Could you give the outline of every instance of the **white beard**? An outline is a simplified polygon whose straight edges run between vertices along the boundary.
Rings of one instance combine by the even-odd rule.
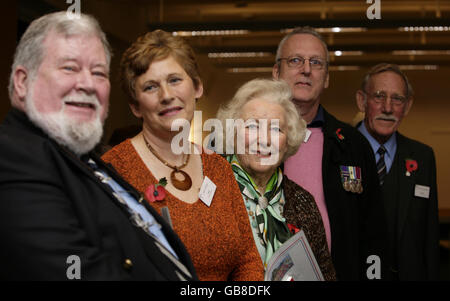
[[[100,104],[96,96],[88,95],[84,93],[73,96],[67,96],[62,99],[62,107],[60,111],[52,113],[42,113],[37,110],[34,104],[33,96],[30,93],[26,96],[25,103],[26,112],[29,118],[34,124],[42,129],[47,135],[58,143],[66,147],[79,156],[87,153],[93,149],[100,141],[103,134],[103,121],[100,117]],[[94,104],[96,108],[96,115],[94,120],[86,122],[81,122],[66,116],[64,111],[66,101],[74,101]]]

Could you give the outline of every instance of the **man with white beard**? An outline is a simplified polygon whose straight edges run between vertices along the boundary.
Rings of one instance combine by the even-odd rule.
[[[21,39],[15,53],[10,80],[9,91],[12,109],[0,126],[0,239],[2,243],[0,258],[3,263],[0,273],[0,279],[5,280],[192,280],[197,279],[191,260],[182,243],[164,220],[148,205],[143,196],[121,178],[115,171],[100,160],[92,151],[102,137],[104,122],[107,116],[110,89],[109,70],[111,56],[108,42],[98,23],[93,17],[82,15],[78,18],[71,18],[63,12],[46,15],[33,21]]]

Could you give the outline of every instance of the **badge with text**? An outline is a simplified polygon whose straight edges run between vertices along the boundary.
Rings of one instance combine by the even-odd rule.
[[[352,166],[345,166],[341,165],[340,168],[341,180],[344,190],[348,191],[349,192],[361,194],[363,192],[362,179],[361,169],[360,167]]]
[[[309,129],[306,129],[305,137],[303,142],[306,143],[307,143],[312,133]]]
[[[424,198],[429,199],[430,193],[430,187],[428,186],[420,185],[416,184],[415,187],[414,192],[414,196]]]
[[[200,190],[199,195],[200,200],[203,202],[209,207],[211,203],[215,193],[216,189],[216,185],[206,176],[205,177]]]

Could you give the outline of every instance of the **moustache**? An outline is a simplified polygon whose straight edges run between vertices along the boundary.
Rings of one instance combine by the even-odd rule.
[[[379,114],[381,115],[377,115],[375,119],[377,120],[381,120],[397,122],[398,120],[399,119],[392,115],[383,114]]]
[[[312,85],[312,80],[308,78],[302,78],[298,80],[297,83],[307,84],[308,85]]]
[[[68,95],[66,96],[62,99],[63,103],[80,104],[85,105],[89,105],[95,108],[96,109],[100,106],[100,102],[95,94],[91,95],[90,95],[83,93],[79,93],[81,94]]]

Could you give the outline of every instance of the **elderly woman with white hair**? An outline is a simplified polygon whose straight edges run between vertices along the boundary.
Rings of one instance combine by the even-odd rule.
[[[327,245],[325,232],[319,211],[312,195],[301,187],[283,175],[281,165],[290,156],[296,153],[306,134],[306,123],[299,115],[294,105],[291,101],[291,92],[289,86],[283,81],[277,81],[266,79],[254,79],[240,87],[231,101],[221,107],[218,112],[218,117],[225,126],[225,135],[221,141],[216,141],[216,149],[223,142],[228,150],[232,149],[229,144],[233,144],[233,154],[226,153],[241,191],[242,196],[248,213],[254,239],[261,258],[265,267],[276,250],[299,229],[303,229],[324,277],[326,281],[336,280],[335,272]],[[240,122],[241,126],[236,126]]]

